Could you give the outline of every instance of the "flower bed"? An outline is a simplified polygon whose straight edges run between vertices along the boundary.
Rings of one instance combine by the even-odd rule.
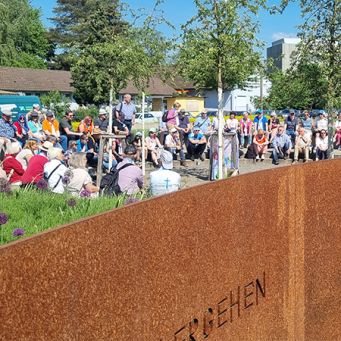
[[[68,223],[83,218],[106,211],[141,200],[144,196],[144,193],[133,198],[124,196],[112,197],[107,197],[103,196],[95,199],[83,198],[76,198],[66,194],[55,194],[47,190],[23,189],[15,191],[7,191],[0,192],[0,244],[5,244],[18,239],[36,234],[42,231]]]

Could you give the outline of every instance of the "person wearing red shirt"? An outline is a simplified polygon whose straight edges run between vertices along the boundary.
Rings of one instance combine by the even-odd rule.
[[[29,161],[28,166],[25,173],[22,178],[22,183],[25,184],[31,184],[31,183],[35,184],[40,180],[43,178],[44,170],[44,165],[49,161],[47,157],[47,153],[48,149],[53,147],[52,143],[48,141],[45,141],[41,147],[40,145],[40,153],[36,155],[33,156]]]
[[[3,161],[3,168],[6,173],[8,177],[9,182],[14,185],[21,185],[22,180],[22,176],[25,172],[20,162],[15,158],[18,153],[20,152],[21,148],[19,142],[12,142],[6,146],[6,153],[5,157]]]

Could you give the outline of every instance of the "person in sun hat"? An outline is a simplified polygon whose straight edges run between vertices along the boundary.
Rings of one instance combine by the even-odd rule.
[[[204,158],[203,153],[205,150],[207,142],[205,135],[202,133],[200,127],[196,126],[194,126],[193,131],[189,136],[188,144],[187,147],[187,151],[192,161],[193,161],[198,158],[202,161],[204,161]]]
[[[48,161],[47,153],[50,148],[53,148],[53,143],[48,141],[46,141],[40,146],[39,147],[39,153],[31,157],[28,163],[28,165],[25,173],[22,177],[22,183],[27,185],[28,184],[36,184],[43,178],[44,170],[44,166]]]
[[[170,151],[175,158],[179,152],[180,160],[180,165],[186,167],[185,159],[185,155],[182,146],[178,131],[175,127],[171,129],[170,134],[167,135],[165,141],[165,150],[166,150]]]
[[[146,146],[147,150],[147,159],[151,160],[154,164],[156,166],[158,166],[158,161],[160,154],[160,153],[163,148],[157,136],[157,130],[154,128],[150,128],[148,136],[145,139]]]
[[[173,155],[169,151],[163,150],[160,156],[159,162],[161,166],[159,170],[150,173],[150,186],[152,195],[155,196],[164,194],[176,191],[180,189],[181,182],[181,178],[180,174],[179,174],[174,171],[172,171],[173,167]]]
[[[8,142],[11,140],[15,140],[17,136],[17,130],[15,126],[13,125],[12,120],[12,113],[7,111],[5,112],[0,112],[2,116],[0,120],[0,138],[7,141],[4,142]]]

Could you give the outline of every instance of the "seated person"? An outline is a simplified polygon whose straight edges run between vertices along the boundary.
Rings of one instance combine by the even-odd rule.
[[[321,133],[317,136],[316,137],[316,161],[328,159],[328,140],[327,131],[323,129],[319,132]]]
[[[188,140],[188,136],[190,132],[190,124],[188,116],[186,114],[185,110],[181,109],[179,112],[176,129],[178,130],[182,146],[187,145]]]
[[[202,161],[204,161],[204,157],[203,154],[205,150],[207,141],[206,142],[206,137],[201,132],[200,127],[194,126],[193,131],[189,136],[189,138],[187,147],[187,151],[192,161],[193,161],[198,158]]]
[[[161,154],[159,162],[161,166],[159,170],[150,173],[150,182],[151,192],[153,196],[155,196],[177,191],[180,189],[181,182],[181,178],[179,173],[172,171],[173,165],[173,158],[172,154],[168,151],[164,150]]]
[[[239,122],[240,130],[240,144],[242,148],[246,147],[247,149],[252,142],[252,128],[253,124],[250,118],[249,119],[249,115],[246,111],[245,113],[244,111],[243,118],[241,118]]]
[[[294,153],[294,159],[293,163],[297,163],[299,158],[299,154],[302,153],[304,156],[304,162],[307,162],[309,158],[309,153],[311,141],[309,134],[307,133],[303,127],[299,127],[298,130],[298,135],[295,140]]]
[[[7,143],[6,147],[5,156],[4,161],[3,159],[2,167],[3,169],[6,173],[8,181],[13,185],[18,185],[19,187],[22,183],[22,176],[25,172],[21,164],[16,158],[17,154],[20,152],[21,148],[20,144],[17,140],[16,142]]]
[[[294,110],[290,110],[290,114],[285,120],[285,129],[286,133],[291,139],[292,146],[295,143],[296,133],[298,126],[298,119],[295,115],[295,114]]]
[[[83,197],[94,197],[99,192],[99,188],[97,186],[93,185],[91,177],[88,172],[87,167],[87,160],[86,153],[82,152],[76,152],[71,155],[69,159],[69,163],[70,171],[65,172],[65,177],[67,177],[66,186],[66,190],[74,196]]]
[[[44,176],[48,183],[48,187],[50,188],[52,192],[60,194],[64,193],[64,186],[62,180],[66,171],[67,171],[67,167],[61,162],[65,160],[64,159],[63,150],[61,149],[52,147],[48,150],[47,155],[49,160],[44,166]]]
[[[207,110],[204,109],[200,114],[200,116],[195,120],[194,125],[200,127],[201,130],[203,134],[207,135],[211,133],[211,122],[208,116],[207,115]]]
[[[268,121],[268,126],[270,138],[270,142],[272,141],[274,137],[277,133],[277,130],[280,123],[279,119],[277,118],[277,114],[274,112],[272,112]]]
[[[226,120],[225,126],[224,129],[226,132],[237,133],[237,132],[239,129],[239,123],[237,119],[235,117],[235,113],[233,112],[230,113],[230,118]]]
[[[42,124],[42,128],[44,133],[46,137],[46,139],[51,136],[56,138],[56,139],[60,141],[60,145],[58,142],[58,148],[63,148],[66,152],[67,148],[67,137],[63,135],[64,136],[60,135],[60,126],[58,121],[55,117],[55,113],[49,110],[46,113],[46,117],[43,121]]]
[[[48,141],[44,141],[43,145],[39,146],[39,153],[31,157],[28,164],[26,171],[22,177],[22,183],[25,184],[36,184],[43,178],[44,170],[44,166],[48,161],[47,155],[47,151],[51,148],[53,148],[53,144]]]
[[[135,135],[133,140],[132,141],[132,145],[134,145],[137,150],[137,154],[136,159],[138,161],[142,161],[142,134],[141,132],[137,132]]]
[[[43,130],[42,125],[39,121],[39,117],[37,112],[32,112],[30,116],[30,120],[28,122],[28,128],[29,128],[31,133],[31,137],[35,138],[41,141],[43,141],[45,137]]]
[[[26,143],[24,147],[18,154],[16,157],[16,158],[21,164],[24,170],[26,170],[28,165],[29,160],[36,154],[39,148],[38,142],[35,140],[31,140],[29,139]]]
[[[62,147],[64,151],[67,151],[68,141],[73,140],[77,140],[82,134],[83,133],[73,131],[72,126],[72,121],[74,117],[74,113],[72,111],[68,110],[60,122],[59,127],[61,142]],[[65,144],[65,140],[66,138],[66,142]]]
[[[11,112],[7,112],[1,113],[0,111],[0,114],[2,114],[2,118],[0,120],[0,139],[3,143],[4,144],[11,141],[15,141],[17,137],[17,128],[13,125],[12,120],[12,116]]]
[[[255,158],[258,162],[259,159],[264,160],[264,155],[267,151],[268,146],[269,142],[266,136],[264,131],[261,129],[259,129],[257,133],[256,135],[255,133],[253,140],[253,145]]]
[[[120,154],[118,154],[117,149],[117,141],[118,140],[114,139],[112,141],[112,146],[111,150],[112,156],[112,160],[111,169],[116,167],[118,163],[122,161],[122,158]],[[103,166],[105,170],[109,170],[109,151],[107,147],[109,147],[109,145],[106,145],[103,152]]]
[[[119,172],[118,180],[118,184],[122,193],[124,193],[128,195],[132,195],[138,193],[143,188],[144,182],[142,171],[135,163],[137,155],[137,150],[134,145],[129,145],[125,147],[123,155],[123,160],[117,165],[117,169]]]
[[[180,164],[185,167],[185,155],[183,150],[182,147],[180,139],[179,134],[176,128],[172,128],[170,132],[171,133],[166,136],[165,143],[165,150],[167,150],[171,152],[173,156],[176,156],[179,152],[180,158]]]
[[[95,133],[100,132],[105,132],[106,134],[109,124],[109,122],[107,117],[107,113],[105,109],[100,109],[98,118],[95,120],[94,125],[94,129]]]
[[[163,148],[157,136],[155,128],[151,128],[149,131],[149,135],[147,136],[145,140],[147,151],[147,159],[151,159],[155,166],[159,166],[158,161],[162,148]]]
[[[31,135],[31,133],[26,120],[25,114],[20,114],[18,118],[18,121],[14,122],[14,126],[16,127],[17,131],[17,140],[20,142],[21,146],[24,146],[26,142]]]
[[[90,116],[86,116],[80,123],[78,127],[78,132],[89,135],[92,135],[94,130],[94,124],[92,119]]]
[[[273,147],[273,151],[272,155],[274,165],[278,165],[279,163],[279,158],[283,158],[285,160],[288,156],[290,153],[292,146],[290,137],[286,134],[284,130],[283,124],[279,125],[277,133],[274,138],[272,142]]]

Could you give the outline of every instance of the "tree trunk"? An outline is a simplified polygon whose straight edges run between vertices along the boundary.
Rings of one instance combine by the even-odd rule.
[[[145,122],[144,118],[145,108],[145,94],[146,93],[142,92],[142,172],[144,177],[145,175]]]
[[[109,117],[108,134],[112,134],[112,133],[113,113],[112,115],[113,108],[112,104],[113,98],[113,82],[111,79],[110,86],[109,105]],[[113,159],[112,154],[112,143],[113,141],[110,137],[109,142],[108,150],[109,156],[109,171],[112,167],[112,163]]]
[[[219,56],[218,67],[218,100],[218,175],[219,179],[223,179],[223,128],[224,124],[223,107],[223,96],[222,75],[222,65],[221,56]]]

